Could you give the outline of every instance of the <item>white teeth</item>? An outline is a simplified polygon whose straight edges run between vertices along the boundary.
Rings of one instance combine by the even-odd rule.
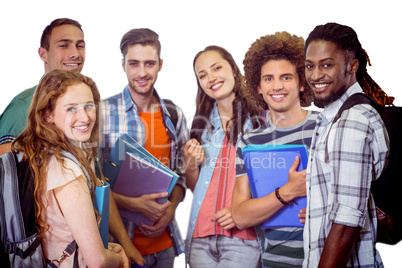
[[[286,95],[272,95],[273,98],[281,98],[285,96]]]
[[[221,86],[222,84],[223,83],[219,83],[214,85],[210,88],[215,89]]]
[[[323,88],[329,85],[330,84],[315,84],[314,86],[317,88]]]
[[[83,130],[88,128],[88,125],[84,126],[78,127],[74,127],[79,130]]]
[[[79,65],[77,64],[65,64],[65,65],[71,67],[75,67]]]

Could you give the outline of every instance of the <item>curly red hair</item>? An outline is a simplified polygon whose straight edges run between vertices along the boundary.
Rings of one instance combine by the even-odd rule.
[[[35,92],[28,114],[27,125],[22,134],[14,140],[11,146],[14,153],[23,152],[23,160],[28,162],[34,179],[34,195],[36,220],[42,235],[47,230],[48,224],[42,220],[41,215],[46,207],[42,203],[46,181],[47,164],[51,155],[55,155],[58,162],[64,166],[64,161],[61,156],[61,151],[67,151],[74,155],[89,174],[92,185],[96,185],[97,180],[94,172],[91,167],[91,163],[97,154],[98,141],[99,135],[99,113],[100,95],[95,83],[92,79],[74,71],[60,70],[53,70],[45,75],[41,80]],[[67,138],[65,134],[54,125],[46,120],[46,117],[54,111],[58,99],[66,93],[69,87],[82,83],[86,84],[91,90],[96,106],[97,119],[88,142],[83,143],[80,149]],[[92,197],[94,188],[92,186]]]

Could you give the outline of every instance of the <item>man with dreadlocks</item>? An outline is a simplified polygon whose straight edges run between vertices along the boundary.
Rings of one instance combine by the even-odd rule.
[[[339,120],[332,124],[334,118],[341,106],[351,95],[362,92],[372,97],[382,105],[392,104],[393,98],[387,96],[367,73],[366,66],[369,61],[368,55],[363,49],[354,30],[350,27],[333,23],[316,26],[307,39],[305,47],[306,54],[305,69],[306,80],[315,93],[314,104],[323,109],[318,118],[311,145],[310,160],[307,170],[307,214],[304,232],[304,246],[305,256],[303,267],[383,267],[381,258],[375,247],[377,223],[375,205],[370,190],[371,182],[379,177],[385,165],[389,147],[389,139],[383,122],[376,110],[372,106],[365,104],[357,105],[343,112]]]

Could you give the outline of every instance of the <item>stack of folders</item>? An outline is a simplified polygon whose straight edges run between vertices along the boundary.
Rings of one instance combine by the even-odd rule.
[[[95,196],[94,201],[95,209],[100,213],[101,217],[99,225],[99,229],[102,241],[106,250],[108,247],[109,223],[109,203],[110,191],[110,187],[109,183],[103,181],[101,186],[96,186],[95,191]]]
[[[139,197],[145,194],[150,194],[166,192],[170,195],[178,179],[178,175],[167,167],[147,151],[131,137],[126,134],[122,134],[116,142],[103,169],[104,176],[109,179],[113,192],[126,196],[133,197]],[[148,225],[152,225],[155,223],[137,212],[119,209],[120,214],[122,217],[132,221],[139,226],[143,222]],[[168,197],[156,201],[161,204],[165,202]]]
[[[276,188],[282,186],[287,183],[289,176],[289,170],[295,160],[297,155],[300,159],[300,163],[297,170],[300,171],[307,168],[308,158],[307,149],[305,145],[248,145],[241,149],[249,181],[250,188],[253,198],[258,198],[263,197],[275,191]],[[306,197],[299,197],[294,200],[297,204],[292,202],[279,210],[273,215],[261,224],[262,229],[282,227],[302,227],[305,225],[299,222],[298,214],[301,209],[306,207]]]

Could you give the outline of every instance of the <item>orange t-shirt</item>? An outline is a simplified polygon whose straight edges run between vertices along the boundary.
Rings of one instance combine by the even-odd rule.
[[[145,127],[145,149],[167,166],[169,166],[171,148],[170,146],[171,140],[164,125],[161,110],[155,113],[147,113],[139,112],[139,116]],[[167,230],[165,230],[158,238],[150,238],[143,236],[137,225],[136,225],[133,243],[142,255],[149,255],[166,249],[172,246],[173,243]]]

